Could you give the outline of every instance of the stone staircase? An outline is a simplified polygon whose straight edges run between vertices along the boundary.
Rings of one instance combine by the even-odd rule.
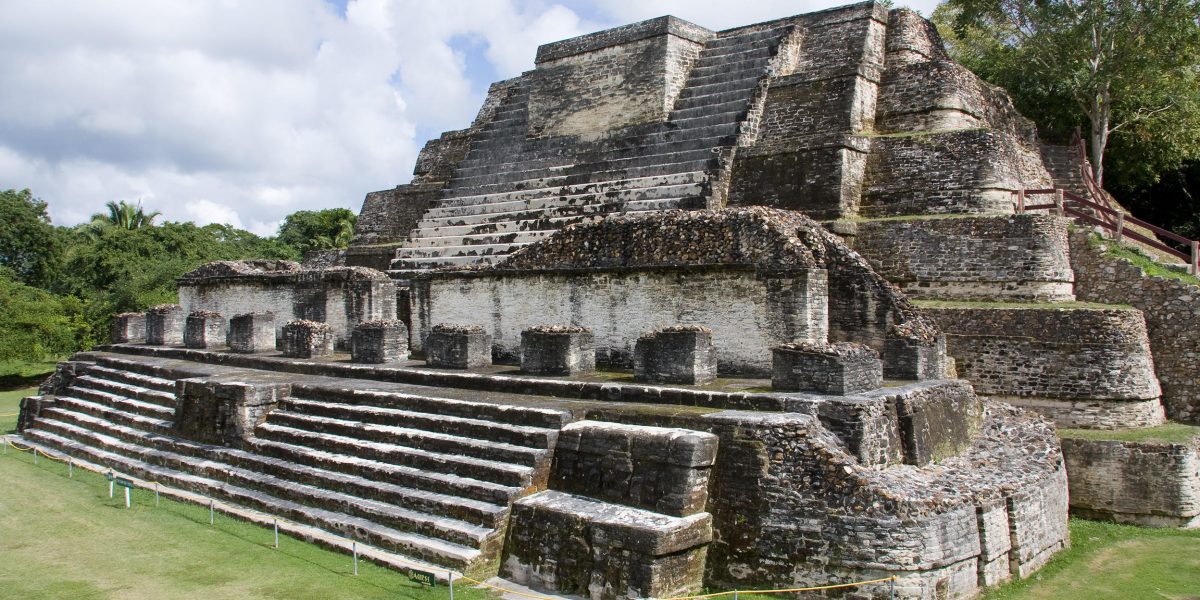
[[[345,389],[353,383],[299,383],[240,448],[200,443],[174,435],[175,380],[162,367],[132,357],[101,356],[23,434],[28,442],[137,476],[345,535],[353,539],[416,559],[478,576],[496,573],[511,502],[545,485],[550,453],[561,427],[571,419],[569,411],[495,405],[394,392]]]
[[[739,29],[716,36],[701,52],[666,122],[630,127],[617,136],[588,142],[573,137],[526,139],[529,93],[527,81],[518,83],[478,135],[438,201],[433,204],[410,234],[408,242],[397,253],[391,268],[401,270],[500,262],[509,254],[568,225],[617,213],[706,207],[722,152],[733,147],[746,119],[753,92],[765,76],[782,38],[793,29],[790,25],[762,29]]]

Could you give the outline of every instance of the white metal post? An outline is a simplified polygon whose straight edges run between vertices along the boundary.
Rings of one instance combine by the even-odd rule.
[[[210,525],[213,525],[215,521],[215,501],[210,498]]]
[[[279,548],[279,536],[278,519],[274,519],[274,548],[277,549]]]
[[[155,505],[157,508],[160,504],[160,498],[159,485],[156,481],[155,484]]]
[[[33,448],[33,452],[34,464],[37,465],[38,463],[38,450],[35,446],[35,448]]]
[[[357,546],[356,542],[352,541],[353,565],[353,573],[356,577],[359,574],[358,569],[358,557]]]
[[[454,600],[454,590],[453,586],[454,582],[454,572],[449,570],[448,576],[449,600]]]
[[[67,462],[68,466],[68,474],[69,478],[73,478],[73,459],[69,457],[68,458]]]
[[[123,486],[124,490],[125,506],[127,509],[131,507],[130,490],[129,486]]]

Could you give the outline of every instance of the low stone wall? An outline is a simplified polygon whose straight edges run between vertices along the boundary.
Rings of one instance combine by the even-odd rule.
[[[1034,409],[1054,418],[1062,427],[1110,428],[1153,425],[1163,422],[1159,390],[1142,313],[1136,309],[1096,308],[976,307],[965,305],[925,309],[947,334],[949,353],[955,358],[959,375],[971,381],[980,395],[1005,399]]]
[[[1200,437],[1186,443],[1114,441],[1074,438],[1067,434],[1061,440],[1069,476],[1071,510],[1076,515],[1092,519],[1101,519],[1152,527],[1200,527]]]
[[[711,327],[721,373],[768,374],[771,366],[770,347],[798,339],[824,339],[825,273],[821,270],[766,274],[747,267],[719,267],[705,268],[607,269],[568,271],[506,271],[421,274],[412,280],[413,306],[413,350],[424,351],[424,341],[434,324],[445,322],[483,325],[493,337],[493,355],[497,361],[514,363],[519,360],[522,331],[545,322],[564,323],[585,327],[594,332],[597,364],[632,367],[635,342],[643,332],[681,323]],[[529,298],[562,298],[567,302],[530,303]]]
[[[907,135],[879,136],[872,139],[861,203],[861,215],[874,217],[918,214],[1013,213],[1011,192],[1023,187],[1049,187],[1052,180],[1042,165],[1037,148],[1006,132],[986,129],[968,129],[948,132],[927,132]]]
[[[297,264],[284,261],[222,261],[201,266],[179,278],[179,300],[188,312],[206,310],[229,316],[248,313],[271,313],[275,315],[276,335],[281,337],[283,325],[294,318],[327,323],[334,331],[336,348],[349,350],[354,326],[363,321],[396,318],[396,285],[381,272],[361,267],[341,267],[318,270],[302,270]]]
[[[1069,301],[1075,299],[1067,231],[1069,220],[1045,214],[867,221],[858,223],[851,244],[883,276],[911,297],[959,300],[1004,300]]]
[[[721,439],[712,474],[709,508],[713,515],[714,539],[708,550],[706,585],[716,588],[815,586],[897,576],[895,598],[926,599],[972,597],[982,587],[1029,575],[1068,544],[1066,476],[1052,425],[1040,418],[1002,404],[988,406],[984,427],[967,449],[928,468],[866,468],[841,450],[839,442],[809,415],[726,411],[698,417],[642,417],[643,423],[712,431]],[[889,597],[887,583],[855,589],[856,597]],[[603,411],[593,411],[588,418],[623,418]],[[841,597],[841,591],[829,591],[828,597]]]
[[[1079,231],[1071,235],[1071,260],[1076,274],[1075,293],[1080,300],[1131,305],[1143,311],[1157,374],[1162,388],[1162,400],[1171,419],[1200,425],[1200,379],[1196,376],[1200,365],[1200,286],[1182,280],[1149,276],[1140,268],[1126,260],[1108,255],[1104,247],[1108,242],[1090,241],[1088,232]]]

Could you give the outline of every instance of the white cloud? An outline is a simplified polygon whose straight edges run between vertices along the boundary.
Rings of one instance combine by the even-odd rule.
[[[68,225],[83,221],[110,200],[139,200],[168,220],[223,221],[268,235],[290,211],[334,207],[359,208],[364,193],[408,181],[424,133],[464,127],[473,119],[489,83],[480,72],[506,79],[532,67],[537,45],[667,13],[718,29],[824,8],[828,3],[744,0],[733,10],[723,1],[561,0],[350,0],[343,16],[324,0],[39,0],[35,2],[0,1],[0,189],[28,187],[48,203],[55,223]]]

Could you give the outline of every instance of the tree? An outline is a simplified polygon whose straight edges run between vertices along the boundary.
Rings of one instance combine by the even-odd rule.
[[[162,213],[157,211],[146,213],[142,207],[140,200],[136,205],[130,204],[123,200],[119,202],[111,201],[105,204],[109,214],[97,213],[92,215],[90,225],[95,229],[107,227],[116,227],[122,229],[131,230],[153,226],[154,219]]]
[[[46,203],[34,197],[30,190],[10,190],[0,192],[0,265],[9,269],[14,278],[29,285],[44,287],[52,278],[62,252],[59,237],[48,216]]]
[[[1105,174],[1105,154],[1114,135],[1124,136],[1124,145],[1151,151],[1136,158],[1155,160],[1153,173],[1177,166],[1200,152],[1200,0],[948,0],[934,19],[953,26],[948,33],[952,55],[985,78],[1006,88],[1018,99],[1017,106],[1040,123],[1058,130],[1073,111],[1087,121],[1094,177],[1103,185]]]
[[[296,249],[301,254],[312,250],[348,247],[353,238],[356,216],[351,210],[341,208],[316,211],[298,211],[287,216],[280,226],[277,240]]]
[[[80,348],[89,341],[86,336],[87,329],[82,316],[82,307],[77,299],[60,297],[40,289],[28,286],[12,278],[13,273],[6,269],[0,269],[0,330],[0,363],[35,363],[62,357]]]

